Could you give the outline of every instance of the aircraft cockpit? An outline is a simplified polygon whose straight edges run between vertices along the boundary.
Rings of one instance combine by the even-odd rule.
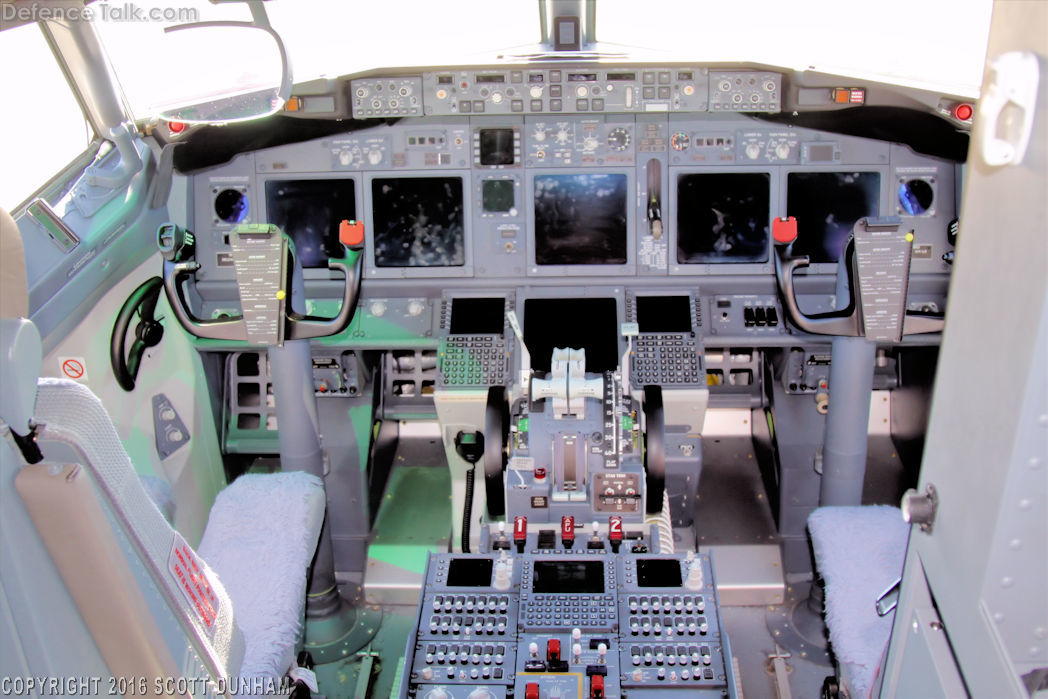
[[[285,0],[234,0],[145,20],[173,48],[152,72],[125,62],[137,5],[122,28],[110,2],[70,3],[43,16],[37,3],[4,1],[1,40],[41,33],[95,135],[87,152],[23,201],[0,200],[2,231],[0,546],[0,693],[33,696],[83,694],[470,699],[655,699],[681,697],[1039,696],[1048,686],[1045,538],[1045,326],[1044,159],[1045,8],[999,0],[980,9],[988,63],[983,82],[961,90],[759,60],[712,59],[683,45],[656,52],[598,40],[602,12],[646,26],[643,9],[590,0],[527,2],[538,43],[442,63],[376,52],[375,64],[313,78],[294,55],[332,30],[291,24]],[[444,19],[403,6],[404,22],[431,21],[430,42]],[[976,368],[998,341],[998,378]],[[153,110],[131,113],[146,86]],[[200,70],[185,80],[176,55]]]

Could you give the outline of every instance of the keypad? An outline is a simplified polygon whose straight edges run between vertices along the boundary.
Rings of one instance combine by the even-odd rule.
[[[688,334],[664,334],[639,336],[634,343],[634,349],[631,359],[631,382],[635,385],[654,385],[705,384],[699,352],[695,337]]]
[[[497,385],[504,385],[507,374],[507,359],[504,337],[497,335],[455,335],[447,339],[440,354],[440,368],[443,384],[448,386]]]
[[[706,604],[703,595],[629,595],[622,603],[621,615],[624,621],[623,633],[633,637],[676,638],[703,637],[710,633],[710,624],[706,614]]]
[[[515,661],[515,655],[513,645],[505,643],[477,642],[453,643],[434,641],[422,642],[416,652],[412,670],[413,677],[416,681],[427,682],[464,682],[492,680],[503,680],[512,674]]]
[[[515,632],[515,623],[512,617],[516,601],[511,604],[509,595],[485,594],[450,595],[427,596],[422,631],[430,638],[457,637],[501,637]]]
[[[635,685],[650,686],[654,684],[670,683],[691,684],[720,681],[715,663],[720,661],[719,650],[711,644],[679,643],[656,643],[652,644],[631,644],[622,649],[621,654],[623,661],[622,670],[623,686]]]
[[[522,605],[523,623],[528,627],[536,629],[579,628],[584,630],[603,629],[611,629],[617,620],[614,595],[606,594],[590,595],[534,594]]]

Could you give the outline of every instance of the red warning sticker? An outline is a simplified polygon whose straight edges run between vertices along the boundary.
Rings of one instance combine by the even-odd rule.
[[[205,628],[211,630],[216,619],[219,602],[204,572],[204,565],[197,555],[180,536],[176,534],[173,541],[168,563],[169,570],[176,580],[179,588]]]

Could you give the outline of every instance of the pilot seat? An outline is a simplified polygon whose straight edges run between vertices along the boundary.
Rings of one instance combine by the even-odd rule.
[[[307,575],[324,519],[325,497],[319,477],[303,472],[241,476],[216,497],[200,545],[196,551],[171,527],[143,486],[101,401],[85,386],[67,379],[39,378],[42,344],[36,326],[29,320],[23,251],[17,226],[6,211],[0,210],[0,304],[0,386],[0,415],[14,459],[4,459],[4,486],[12,481],[26,508],[2,513],[4,518],[29,516],[114,678],[150,678],[146,694],[165,694],[164,678],[210,679],[222,693],[274,693],[294,663],[302,637]]]

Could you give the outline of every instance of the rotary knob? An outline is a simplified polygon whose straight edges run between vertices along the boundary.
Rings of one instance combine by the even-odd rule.
[[[609,131],[607,138],[608,146],[615,151],[624,151],[629,147],[630,141],[630,134],[628,130],[622,127],[616,127]]]
[[[787,159],[790,155],[791,150],[789,145],[785,143],[781,143],[776,146],[775,151],[777,158],[782,159]]]
[[[377,165],[381,163],[383,156],[381,151],[376,149],[372,149],[374,150],[369,150],[367,155],[369,163],[372,165]]]
[[[424,302],[414,300],[409,302],[407,310],[409,315],[414,317],[421,315],[425,308]]]
[[[746,156],[751,160],[755,160],[759,158],[761,153],[761,149],[759,145],[760,144],[753,143],[746,145],[745,152]]]
[[[369,308],[370,314],[376,317],[380,317],[384,315],[387,309],[386,303],[381,301],[375,301],[370,304]]]

